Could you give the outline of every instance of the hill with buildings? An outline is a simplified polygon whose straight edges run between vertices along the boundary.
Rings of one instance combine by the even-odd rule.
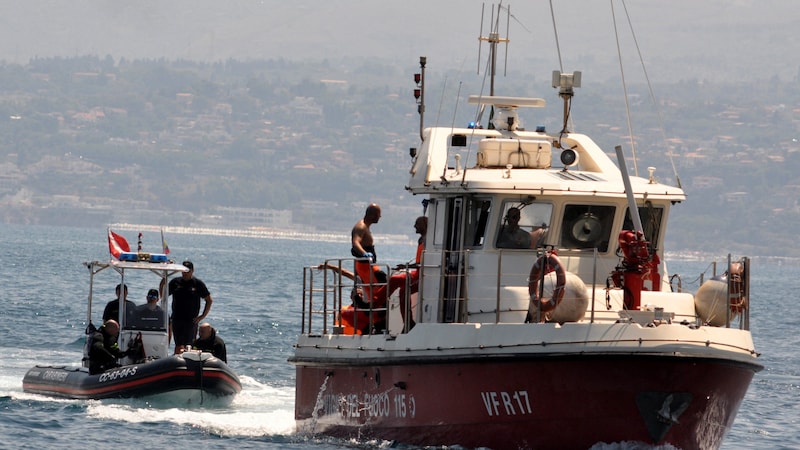
[[[409,147],[418,146],[419,120],[412,91],[417,62],[367,58],[343,62],[270,60],[206,63],[178,60],[126,60],[88,56],[36,58],[25,64],[0,64],[0,217],[4,222],[75,225],[121,222],[203,227],[269,227],[345,234],[371,201],[384,205],[384,218],[375,232],[413,234],[412,219],[423,211],[419,200],[404,191],[410,165]],[[718,252],[711,242],[751,255],[800,256],[792,231],[800,216],[800,142],[800,88],[797,77],[788,80],[775,76],[767,80],[726,82],[691,78],[655,85],[658,108],[653,107],[646,84],[633,83],[629,86],[636,150],[641,172],[653,165],[659,179],[676,180],[673,164],[689,200],[674,210],[669,229],[670,248]],[[616,145],[631,147],[619,82],[596,80],[587,72],[573,103],[574,130],[590,135],[609,152]],[[480,92],[483,75],[441,70],[430,68],[427,123],[468,123],[474,112],[460,105],[466,95]],[[559,127],[561,103],[549,85],[551,66],[536,72],[513,72],[499,81],[505,94],[543,97],[551,103],[527,119],[529,126]]]

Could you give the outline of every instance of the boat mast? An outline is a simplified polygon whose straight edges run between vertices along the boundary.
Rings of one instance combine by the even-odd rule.
[[[484,36],[482,32],[483,24],[483,10],[481,21],[481,34],[479,38],[478,70],[480,73],[480,42],[488,42],[490,54],[489,59],[490,65],[489,69],[490,83],[490,89],[489,96],[495,96],[495,81],[497,58],[497,45],[501,43],[509,43],[508,37],[504,38],[500,38],[499,29],[500,12],[502,7],[502,3],[497,5],[497,16],[495,16],[495,7],[492,6],[490,29],[488,36]],[[508,35],[508,27],[510,19],[510,7],[506,7],[507,17],[507,28],[506,35]],[[507,45],[505,57],[507,63]],[[505,75],[505,66],[504,73]]]
[[[480,75],[481,69],[481,48],[483,42],[489,42],[489,65],[486,72],[490,80],[490,85],[489,96],[495,96],[495,80],[497,65],[497,45],[502,43],[506,44],[506,66],[507,64],[507,50],[509,41],[508,37],[501,38],[499,32],[499,25],[502,2],[497,5],[497,14],[495,17],[495,7],[492,5],[492,9],[488,36],[484,36],[483,31],[483,23],[485,15],[485,7],[482,8],[481,19],[481,27],[479,38],[478,61],[478,72]],[[476,124],[480,124],[484,111],[485,105],[481,103],[476,120]],[[492,119],[494,115],[494,106],[492,106],[489,116],[487,128],[493,129]],[[506,6],[507,16],[507,24],[506,36],[508,36],[510,17],[510,8]]]

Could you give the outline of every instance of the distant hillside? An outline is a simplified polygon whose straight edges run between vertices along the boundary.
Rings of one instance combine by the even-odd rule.
[[[421,200],[404,191],[411,160],[408,149],[419,144],[419,121],[412,92],[416,58],[403,64],[364,58],[349,64],[316,63],[269,60],[207,64],[184,61],[141,60],[116,62],[106,57],[39,58],[26,65],[0,65],[0,221],[17,223],[90,224],[117,222],[202,227],[224,224],[226,207],[242,212],[273,210],[298,231],[346,231],[362,214],[367,203],[377,201],[385,207],[380,233],[412,235],[413,218],[422,213]],[[676,207],[669,225],[669,249],[717,252],[720,246],[752,255],[800,256],[793,233],[800,218],[800,106],[800,84],[796,81],[716,83],[694,79],[656,86],[661,115],[655,113],[646,87],[637,82],[628,86],[641,175],[652,165],[658,178],[674,184],[673,162],[689,201]],[[573,102],[574,129],[592,136],[605,150],[621,144],[629,152],[628,128],[618,81],[599,81],[587,75]],[[425,123],[468,123],[475,110],[463,106],[466,94],[480,92],[481,75],[442,71],[436,66],[430,70],[431,89]],[[536,76],[512,71],[502,81],[502,92],[514,95],[540,95],[549,100],[546,109],[523,112],[525,124],[557,130],[561,107],[544,71]],[[459,75],[464,81],[445,83]]]
[[[4,2],[0,16],[0,59],[23,64],[36,57],[110,56],[115,59],[165,58],[171,60],[212,61],[264,59],[317,60],[329,59],[338,62],[364,57],[407,61],[424,54],[441,67],[475,71],[481,7],[491,8],[492,3],[474,0],[400,1],[351,0],[241,1],[194,0],[119,2],[100,0],[42,0],[26,2]],[[631,1],[625,3],[653,80],[665,82],[683,79],[708,79],[714,81],[769,79],[776,75],[788,80],[798,75],[798,63],[792,56],[800,46],[795,0],[674,0],[667,2]],[[564,70],[584,70],[603,80],[617,73],[616,43],[609,1],[571,0],[560,2],[503,2],[512,9],[510,56],[518,60],[544,62],[555,69],[559,65],[549,4],[554,5]],[[620,41],[631,65],[638,58],[632,44],[622,3],[614,2]],[[516,70],[528,71],[534,68],[516,65]]]

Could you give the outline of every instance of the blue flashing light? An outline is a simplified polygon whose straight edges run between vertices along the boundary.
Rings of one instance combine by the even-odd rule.
[[[544,125],[538,125],[536,128],[536,132],[541,133],[545,133],[546,131],[546,129]]]
[[[138,259],[138,254],[134,252],[122,252],[117,260],[122,261],[137,261]]]
[[[164,263],[169,262],[166,254],[151,253],[143,252],[122,252],[117,260],[121,261],[134,262],[139,262]]]
[[[155,253],[150,255],[150,262],[157,263],[164,263],[168,262],[168,259],[166,254],[155,254]]]
[[[473,121],[470,121],[468,125],[469,130],[470,129],[474,129],[477,128],[477,123]]]

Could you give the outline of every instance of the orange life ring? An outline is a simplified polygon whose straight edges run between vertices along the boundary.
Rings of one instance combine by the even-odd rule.
[[[566,280],[566,272],[558,257],[553,253],[548,253],[538,258],[532,267],[530,272],[528,285],[529,293],[532,304],[536,306],[543,312],[549,312],[555,309],[564,296]],[[543,300],[539,298],[539,281],[542,276],[552,271],[556,271],[556,285],[549,300]]]

